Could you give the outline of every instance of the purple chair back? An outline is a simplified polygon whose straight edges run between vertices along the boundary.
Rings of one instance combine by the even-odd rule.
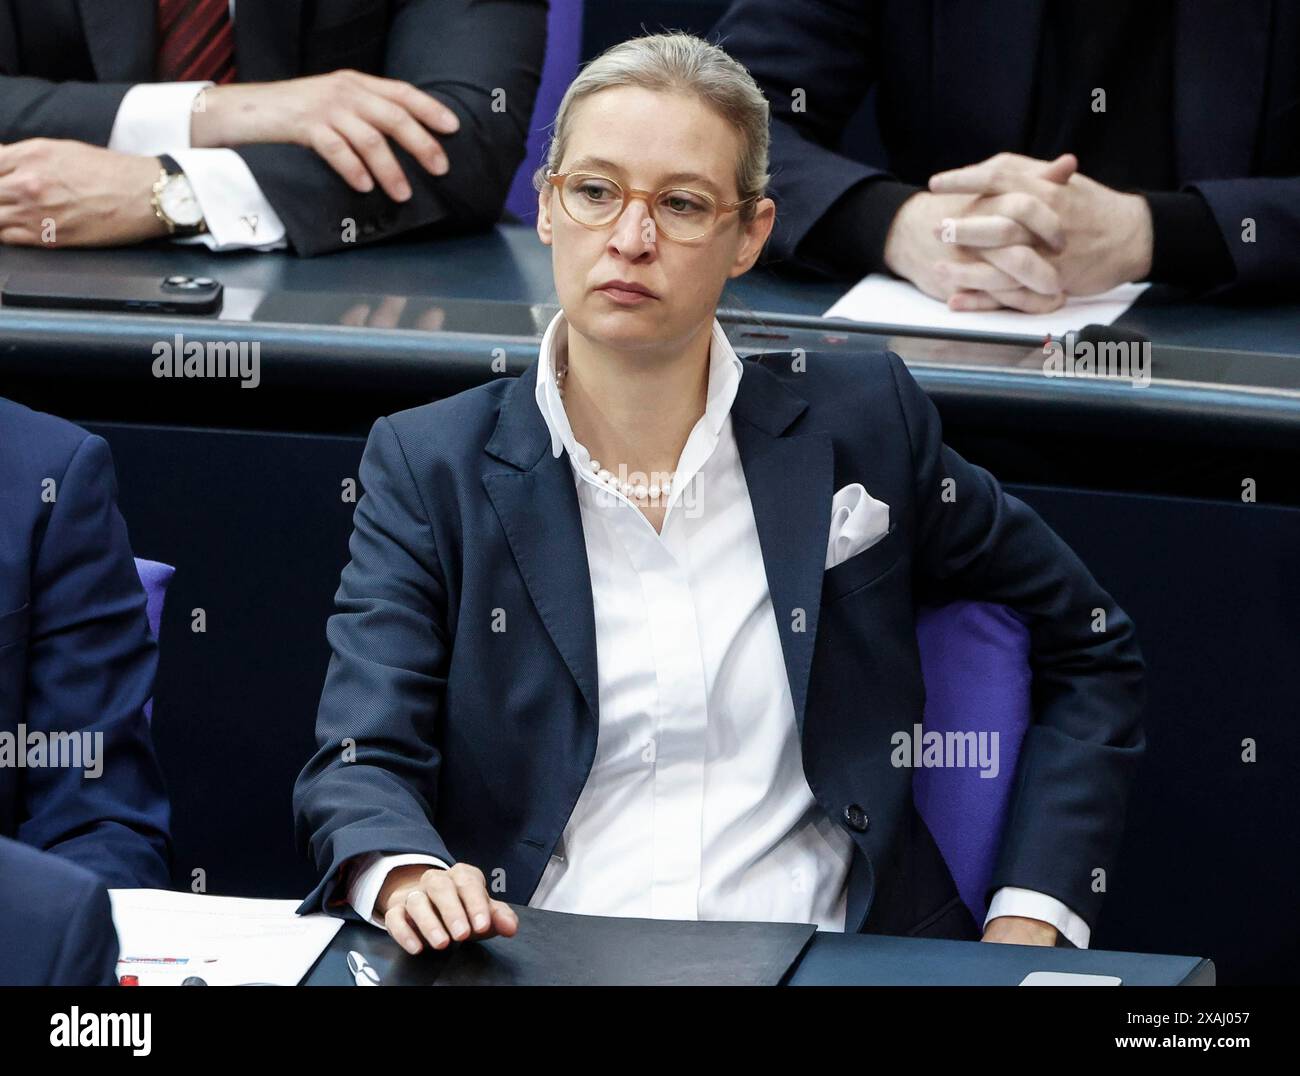
[[[547,45],[542,75],[531,121],[525,157],[514,179],[507,199],[506,208],[522,220],[531,222],[536,218],[537,196],[531,182],[533,173],[542,162],[552,123],[563,95],[577,72],[581,53],[584,0],[550,0]]]
[[[160,625],[167,588],[175,572],[174,567],[163,563],[139,558],[135,558],[136,569],[147,597],[147,614],[150,630],[156,640],[160,640]],[[145,713],[147,718],[151,723],[152,715],[152,697],[145,703]]]
[[[963,900],[981,930],[987,910],[986,892],[996,860],[1015,782],[1015,769],[1024,735],[1032,718],[1029,630],[1015,613],[1002,605],[959,600],[940,607],[918,609],[917,630],[926,696],[921,750],[934,731],[947,741],[949,733],[976,734],[964,737],[967,748],[975,741],[976,751],[968,754],[964,765],[920,766],[913,775],[913,802],[936,841]],[[981,766],[980,741],[987,750]]]

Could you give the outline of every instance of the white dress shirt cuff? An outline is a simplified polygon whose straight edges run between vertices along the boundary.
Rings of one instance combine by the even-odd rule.
[[[287,246],[284,225],[264,195],[244,160],[231,148],[202,148],[179,151],[172,154],[188,179],[205,219],[208,232],[179,241],[203,244],[215,251],[252,248],[263,250],[279,249]]]
[[[1037,891],[1014,887],[1002,887],[995,893],[985,920],[985,928],[992,919],[1002,916],[1015,916],[1035,919],[1051,924],[1072,943],[1080,949],[1087,949],[1090,939],[1090,928],[1084,920],[1059,900]]]
[[[121,101],[107,145],[108,149],[124,153],[149,156],[189,148],[191,144],[191,120],[194,102],[200,90],[213,85],[210,81],[169,83],[140,83],[129,89]]]
[[[349,862],[356,872],[349,888],[348,901],[360,917],[378,927],[384,928],[384,920],[374,915],[374,906],[388,874],[396,867],[414,864],[426,864],[447,869],[448,864],[436,857],[422,854],[407,854],[385,855],[381,853],[371,853],[355,858]]]

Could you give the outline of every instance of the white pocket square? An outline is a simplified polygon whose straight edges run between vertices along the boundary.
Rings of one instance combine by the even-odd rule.
[[[860,483],[852,483],[834,494],[825,565],[828,569],[863,551],[881,540],[889,532],[889,506],[869,495]]]

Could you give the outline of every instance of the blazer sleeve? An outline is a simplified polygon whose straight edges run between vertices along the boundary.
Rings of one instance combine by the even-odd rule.
[[[94,879],[94,884],[84,885],[69,903],[69,911],[65,921],[52,927],[61,939],[49,986],[117,986],[116,967],[120,952],[109,895],[103,884]]]
[[[412,197],[404,203],[393,202],[378,186],[367,194],[355,192],[311,147],[274,143],[235,147],[284,225],[295,252],[309,256],[376,241],[432,224],[450,230],[491,227],[499,219],[515,173],[525,153],[529,123],[541,75],[547,28],[547,0],[410,0],[399,4],[388,32],[384,76],[405,81],[437,98],[457,115],[461,127],[453,134],[436,136],[447,152],[449,172],[435,177],[392,139],[389,144],[411,185]],[[355,221],[354,234],[345,235],[344,221]]]
[[[419,853],[456,863],[433,824],[441,756],[437,746],[451,642],[447,628],[447,591],[429,518],[391,421],[382,417],[372,428],[359,469],[364,492],[355,510],[349,562],[343,571],[326,633],[332,652],[319,706],[316,730],[317,750],[300,775],[293,790],[297,842],[314,860],[322,878],[299,912],[325,911],[359,919],[347,903],[349,877],[342,869],[352,858],[369,853]]]
[[[121,100],[131,87],[131,83],[56,82],[20,75],[19,41],[9,4],[0,1],[0,145],[37,137],[72,139],[102,146],[107,145]]]
[[[985,897],[1006,886],[1035,890],[1059,899],[1095,927],[1104,892],[1096,880],[1113,875],[1121,839],[1128,795],[1145,742],[1141,722],[1143,662],[1130,618],[1097,583],[1070,547],[1026,504],[1003,491],[995,478],[944,445],[938,411],[896,355],[888,356],[908,436],[915,480],[912,506],[916,600],[934,602],[961,598],[1001,603],[1015,610],[1027,623],[1031,640],[1033,721],[1021,745],[1011,805],[999,854]]]
[[[18,840],[64,857],[100,876],[111,887],[168,887],[170,808],[143,707],[153,692],[158,650],[147,621],[146,597],[137,574],[125,524],[116,506],[117,485],[108,444],[98,436],[88,435],[79,443],[62,476],[55,476],[54,503],[33,558],[32,605],[24,719],[28,728],[50,735],[70,731],[89,734],[99,741],[98,776],[89,776],[94,767],[43,767],[26,770]]]
[[[884,171],[846,157],[837,148],[850,119],[861,105],[877,77],[876,4],[867,0],[809,0],[795,5],[786,0],[736,0],[715,28],[721,47],[747,67],[769,102],[771,111],[770,192],[778,207],[776,224],[764,254],[764,262],[796,260],[796,248],[833,204],[864,179],[886,175]]]
[[[102,879],[65,859],[0,836],[0,955],[0,986],[72,986],[115,985],[119,948],[109,897]]]
[[[1290,177],[1255,177],[1194,181],[1186,186],[1199,192],[1207,203],[1223,236],[1235,269],[1235,278],[1220,291],[1268,290],[1300,285],[1300,176]],[[1300,122],[1295,136],[1300,140]]]

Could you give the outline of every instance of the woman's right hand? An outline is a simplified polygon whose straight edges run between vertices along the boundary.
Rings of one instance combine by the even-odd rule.
[[[435,949],[445,949],[453,940],[484,939],[498,935],[512,937],[518,929],[517,915],[506,903],[489,898],[483,871],[467,863],[458,863],[447,869],[419,864],[397,867],[388,874],[376,903],[389,933],[408,953],[419,954],[426,942]]]

